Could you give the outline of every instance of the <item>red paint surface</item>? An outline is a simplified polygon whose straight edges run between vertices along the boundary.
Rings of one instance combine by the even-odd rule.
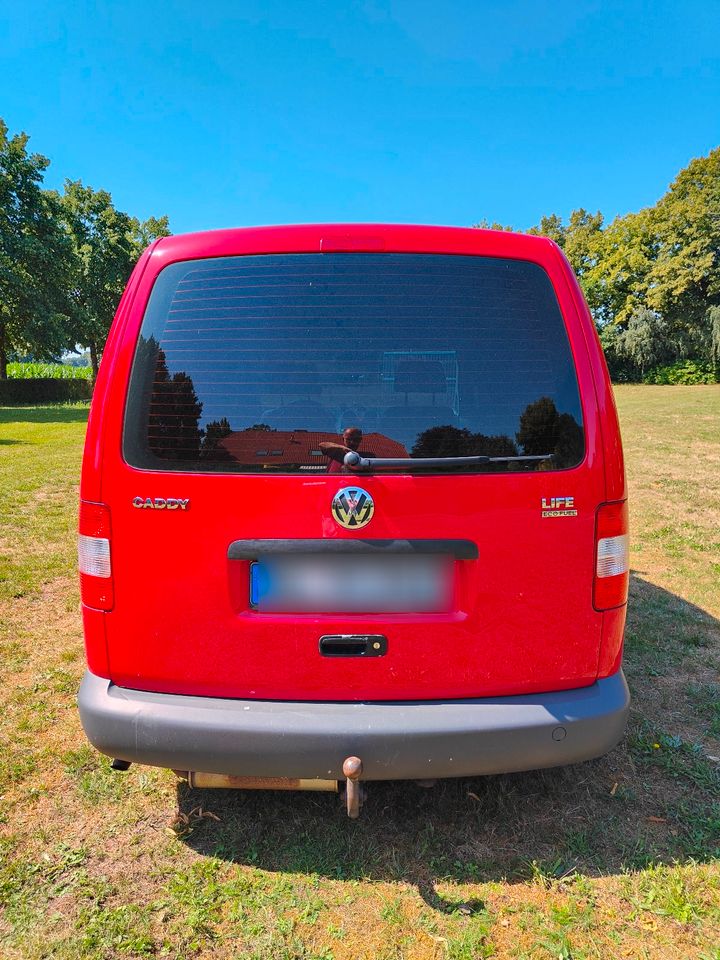
[[[593,608],[596,510],[602,502],[626,497],[622,452],[610,382],[592,321],[571,271],[556,245],[543,238],[456,228],[367,225],[317,225],[220,231],[161,239],[142,256],[121,303],[103,358],[89,423],[81,491],[82,498],[108,504],[111,512],[114,607],[86,632],[90,666],[107,662],[107,673],[119,685],[149,690],[245,698],[346,700],[467,697],[556,690],[586,685],[618,668],[625,610],[602,613]],[[492,256],[529,260],[543,266],[553,283],[566,324],[578,375],[586,433],[586,459],[577,469],[553,472],[459,476],[369,476],[355,479],[376,499],[372,522],[356,535],[338,526],[329,513],[333,493],[349,481],[346,475],[287,476],[168,474],[131,468],[121,458],[121,438],[127,383],[143,311],[156,276],[168,263],[202,257],[318,250],[375,250]],[[248,562],[227,560],[227,545],[238,538],[353,538],[470,538],[478,544],[479,560],[458,562],[452,611],[429,615],[274,615],[254,613],[248,606]],[[325,633],[384,633],[388,638],[387,656],[367,659],[325,659],[318,655],[318,638]],[[541,518],[541,498],[573,496],[578,517]],[[131,503],[134,497],[190,498],[187,511],[139,510]]]

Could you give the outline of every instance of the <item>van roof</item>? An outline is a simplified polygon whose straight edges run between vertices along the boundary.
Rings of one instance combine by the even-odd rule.
[[[542,261],[556,245],[546,237],[495,230],[461,227],[402,224],[354,223],[323,223],[319,224],[260,226],[207,231],[169,236],[155,241],[151,249],[153,257],[167,263],[203,257],[286,252],[406,252],[471,254]]]

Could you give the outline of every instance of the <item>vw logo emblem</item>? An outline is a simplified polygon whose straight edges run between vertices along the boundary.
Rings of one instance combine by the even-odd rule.
[[[331,508],[332,516],[338,524],[345,528],[354,530],[367,526],[374,514],[374,502],[370,494],[365,489],[354,487],[344,487],[336,492],[332,501]]]

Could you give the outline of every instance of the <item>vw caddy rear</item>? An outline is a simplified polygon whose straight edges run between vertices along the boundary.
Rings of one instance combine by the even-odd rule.
[[[105,349],[90,416],[82,475],[80,515],[80,573],[88,666],[78,701],[89,741],[122,764],[137,762],[183,770],[193,783],[330,787],[348,776],[351,813],[357,812],[357,779],[420,779],[505,772],[570,763],[602,755],[621,738],[629,704],[621,661],[628,579],[626,487],[617,418],[602,350],[578,285],[560,250],[545,238],[454,228],[352,225],[241,229],[160,239],[143,255],[128,284]]]

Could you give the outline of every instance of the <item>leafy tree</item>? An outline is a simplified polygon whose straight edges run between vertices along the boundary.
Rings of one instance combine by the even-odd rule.
[[[570,220],[564,237],[564,251],[579,278],[582,283],[589,272],[597,265],[601,250],[600,239],[604,221],[603,215],[598,211],[593,215],[581,207],[571,213]]]
[[[166,215],[158,218],[151,216],[147,220],[142,222],[135,218],[131,218],[133,233],[133,240],[137,257],[157,238],[171,235],[169,219]]]
[[[634,365],[627,357],[622,350],[623,329],[619,324],[607,323],[599,329],[599,336],[611,378],[613,382],[630,382],[635,379],[636,373]]]
[[[208,422],[205,427],[201,445],[201,457],[204,459],[231,459],[225,450],[218,446],[221,440],[228,436],[233,432],[229,421],[227,417],[223,417],[218,420]]]
[[[108,192],[85,186],[79,181],[67,180],[60,200],[63,220],[73,248],[73,272],[70,290],[71,312],[70,338],[73,343],[89,349],[94,378],[97,376],[99,357],[122,292],[142,248],[154,237],[169,233],[167,217],[151,219],[142,224],[127,214],[116,209]]]
[[[596,261],[586,272],[583,278],[583,287],[596,322],[601,326],[609,322],[626,323],[638,308],[646,305],[646,295],[649,274],[657,251],[657,241],[653,225],[651,209],[617,218],[596,236]]]
[[[557,432],[555,446],[553,451],[555,459],[555,466],[570,466],[578,464],[582,459],[584,448],[584,436],[582,428],[574,418],[568,413],[559,414],[557,425]]]
[[[410,455],[417,458],[459,456],[463,455],[470,442],[472,435],[468,428],[460,428],[450,425],[431,427],[419,433]]]
[[[716,367],[720,366],[720,305],[709,308],[707,315],[708,327],[710,335],[710,351],[711,361]]]
[[[529,456],[554,455],[556,466],[570,466],[579,463],[582,456],[583,444],[583,431],[575,419],[569,413],[560,414],[551,397],[541,397],[536,401],[529,404],[521,414],[516,439],[524,454]]]
[[[720,146],[704,157],[694,159],[679,173],[665,194],[654,206],[616,218],[606,225],[601,213],[590,214],[583,208],[573,211],[567,224],[556,214],[544,217],[528,233],[549,236],[564,250],[580,282],[596,321],[613,373],[627,376],[651,369],[651,365],[689,357],[719,367],[720,323],[715,310],[720,308]],[[617,324],[617,332],[608,328]]]
[[[564,251],[583,288],[591,309],[594,305],[593,288],[589,279],[591,272],[597,265],[602,255],[602,232],[604,219],[601,213],[590,214],[582,207],[571,213],[567,226],[559,215],[554,214],[542,218],[538,225],[529,229],[527,233],[548,237],[558,244]]]
[[[554,401],[549,397],[542,397],[533,403],[529,404],[521,415],[516,439],[524,454],[530,456],[548,454],[553,452],[557,436],[559,415]]]
[[[518,450],[510,437],[503,435],[490,436],[472,432],[466,428],[460,428],[450,425],[430,427],[419,434],[410,454],[416,458],[474,456],[515,456]]]
[[[504,225],[496,221],[491,222],[484,218],[471,226],[475,229],[496,230],[510,232],[514,230],[513,226]]]
[[[703,328],[708,308],[720,304],[720,146],[705,157],[695,159],[678,175],[654,209],[653,218],[657,242],[657,253],[648,278],[647,305],[664,315],[675,329],[683,329],[693,338]]]
[[[55,359],[67,344],[67,305],[64,293],[67,289],[71,255],[70,246],[60,224],[58,200],[40,186],[49,163],[46,157],[27,151],[28,135],[21,133],[10,137],[5,123],[0,118],[0,379],[6,379],[9,351],[31,354],[38,359]]]
[[[670,325],[660,314],[643,307],[632,314],[625,330],[620,335],[617,350],[620,356],[629,359],[637,368],[642,376],[651,367],[673,358],[675,353],[670,335]]]
[[[720,147],[705,157],[693,160],[678,176],[655,206],[616,219],[602,232],[597,260],[582,280],[596,320],[602,325],[611,322],[618,323],[627,334],[619,344],[626,357],[633,359],[638,369],[644,369],[653,355],[664,358],[702,357],[712,361],[713,342],[713,308],[720,305]],[[649,338],[664,341],[650,345]]]
[[[564,223],[561,217],[555,214],[542,217],[538,225],[529,229],[527,232],[532,235],[538,235],[548,237],[564,249],[567,232],[567,228]]]
[[[164,351],[159,349],[156,357],[154,379],[148,417],[148,447],[155,455],[164,459],[200,459],[203,431],[199,425],[202,412],[202,403],[197,396],[192,378],[183,371],[170,373]]]

